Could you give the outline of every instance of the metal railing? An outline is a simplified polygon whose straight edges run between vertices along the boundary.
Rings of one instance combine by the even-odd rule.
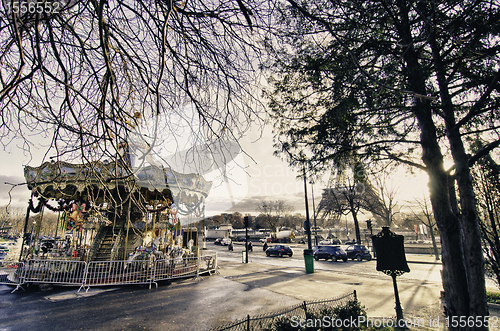
[[[331,309],[337,307],[344,305],[351,301],[357,301],[356,291],[354,291],[335,298],[313,301],[308,301],[273,312],[252,317],[248,314],[246,318],[228,323],[218,327],[210,329],[210,331],[223,331],[227,330],[236,331],[265,330],[270,330],[281,329],[286,330],[293,329],[289,324],[293,317],[296,320],[311,318],[313,316],[331,312]],[[281,325],[283,328],[277,328],[276,325]]]
[[[153,281],[153,262],[148,260],[146,261],[101,261],[89,262],[87,265],[84,281],[82,286],[87,288],[91,286],[123,285],[132,284],[151,284]]]
[[[13,292],[19,288],[22,280],[21,275],[24,265],[24,263],[22,262],[0,261],[0,284],[9,285],[14,285],[17,287],[11,292]]]
[[[198,264],[199,258],[177,258],[172,260],[172,269],[171,267],[172,272],[171,277],[172,279],[179,278],[183,278],[191,276],[196,276],[198,273]]]
[[[45,283],[67,285],[73,285],[77,286],[82,284],[84,280],[84,276],[86,267],[86,263],[83,261],[57,260],[28,260],[22,269],[22,273],[21,275],[23,283]]]
[[[106,232],[107,230],[105,226],[100,226],[98,229],[88,253],[88,259],[90,260],[94,259],[95,255],[103,240]]]
[[[120,228],[112,248],[111,253],[111,260],[112,260],[116,259],[119,255],[121,246],[125,237],[125,227],[123,224]],[[113,235],[115,230],[113,227]]]
[[[0,262],[0,284],[16,286],[13,292],[25,284],[34,283],[56,284],[63,285],[80,286],[79,292],[82,288],[88,289],[93,286],[125,285],[136,284],[149,284],[150,288],[153,283],[157,286],[157,282],[172,279],[194,277],[201,279],[200,274],[217,272],[217,260],[216,256],[208,256],[185,258],[165,259],[153,261],[149,260],[119,261],[96,261],[90,262],[67,260],[29,260],[25,262]]]

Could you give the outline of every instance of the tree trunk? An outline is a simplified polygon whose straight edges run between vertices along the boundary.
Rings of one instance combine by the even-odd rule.
[[[443,273],[442,277],[446,303],[446,315],[451,316],[469,316],[469,293],[463,289],[468,289],[462,251],[460,222],[451,205],[448,183],[449,176],[444,169],[443,156],[438,142],[436,128],[433,120],[430,100],[416,98],[412,111],[416,117],[421,131],[420,139],[422,150],[422,160],[426,166],[429,177],[429,185],[430,197],[435,219],[441,235]],[[403,43],[407,48],[403,55],[406,66],[407,85],[410,90],[421,95],[426,95],[425,73],[419,63],[411,32],[407,4],[405,0],[398,0],[398,4],[401,23],[399,31]]]
[[[459,217],[462,233],[462,245],[469,296],[469,307],[471,316],[487,316],[488,313],[484,275],[484,261],[482,251],[480,226],[476,208],[476,203],[469,166],[469,158],[465,150],[460,133],[460,128],[456,124],[454,106],[448,88],[448,84],[445,73],[445,69],[441,58],[439,45],[437,44],[435,32],[430,28],[429,39],[429,43],[432,50],[433,60],[437,76],[443,112],[445,119],[446,130],[451,152],[455,165],[455,176],[457,183],[460,199],[460,205],[461,217]],[[476,330],[481,328],[473,328]]]
[[[443,168],[439,169],[431,169],[429,166],[430,188],[430,196],[436,222],[440,232],[441,237],[443,270],[442,275],[443,287],[445,291],[445,311],[447,316],[469,316],[469,305],[468,307],[469,296],[468,292],[463,290],[467,288],[467,280],[462,256],[461,235],[459,219],[452,211],[448,197],[447,181],[448,177]]]
[[[430,223],[429,230],[432,242],[434,254],[435,256],[435,260],[438,261],[440,260],[440,256],[436,241],[434,231],[432,225],[432,223]]]
[[[361,238],[360,233],[359,222],[357,216],[357,212],[356,208],[351,208],[351,213],[353,217],[354,225],[355,229],[356,241],[358,245],[361,245]]]

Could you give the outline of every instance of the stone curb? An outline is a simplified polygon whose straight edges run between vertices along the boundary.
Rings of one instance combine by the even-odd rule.
[[[491,309],[500,310],[500,304],[490,303],[488,303],[488,307]]]

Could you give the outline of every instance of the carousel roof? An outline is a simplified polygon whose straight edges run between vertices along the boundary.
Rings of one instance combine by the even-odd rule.
[[[168,195],[180,202],[187,202],[202,201],[207,197],[213,182],[206,181],[202,176],[193,173],[187,174],[182,174],[171,169],[149,164],[133,172],[115,162],[97,162],[82,164],[73,164],[59,161],[57,162],[46,162],[38,167],[26,166],[24,172],[28,187],[32,192],[47,198],[63,198],[68,199],[79,195],[89,189],[112,190],[121,188],[130,192],[138,190],[144,193],[151,192],[157,192]]]

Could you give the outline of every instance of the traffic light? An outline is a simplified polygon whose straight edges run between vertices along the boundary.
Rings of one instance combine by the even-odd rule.
[[[250,224],[251,220],[251,216],[244,216],[244,224],[246,228],[248,228]]]
[[[367,220],[366,222],[367,224],[367,228],[371,230],[372,228],[372,221],[371,220]]]
[[[306,234],[310,234],[311,233],[310,228],[310,227],[307,221],[304,221],[303,224],[304,233]]]

